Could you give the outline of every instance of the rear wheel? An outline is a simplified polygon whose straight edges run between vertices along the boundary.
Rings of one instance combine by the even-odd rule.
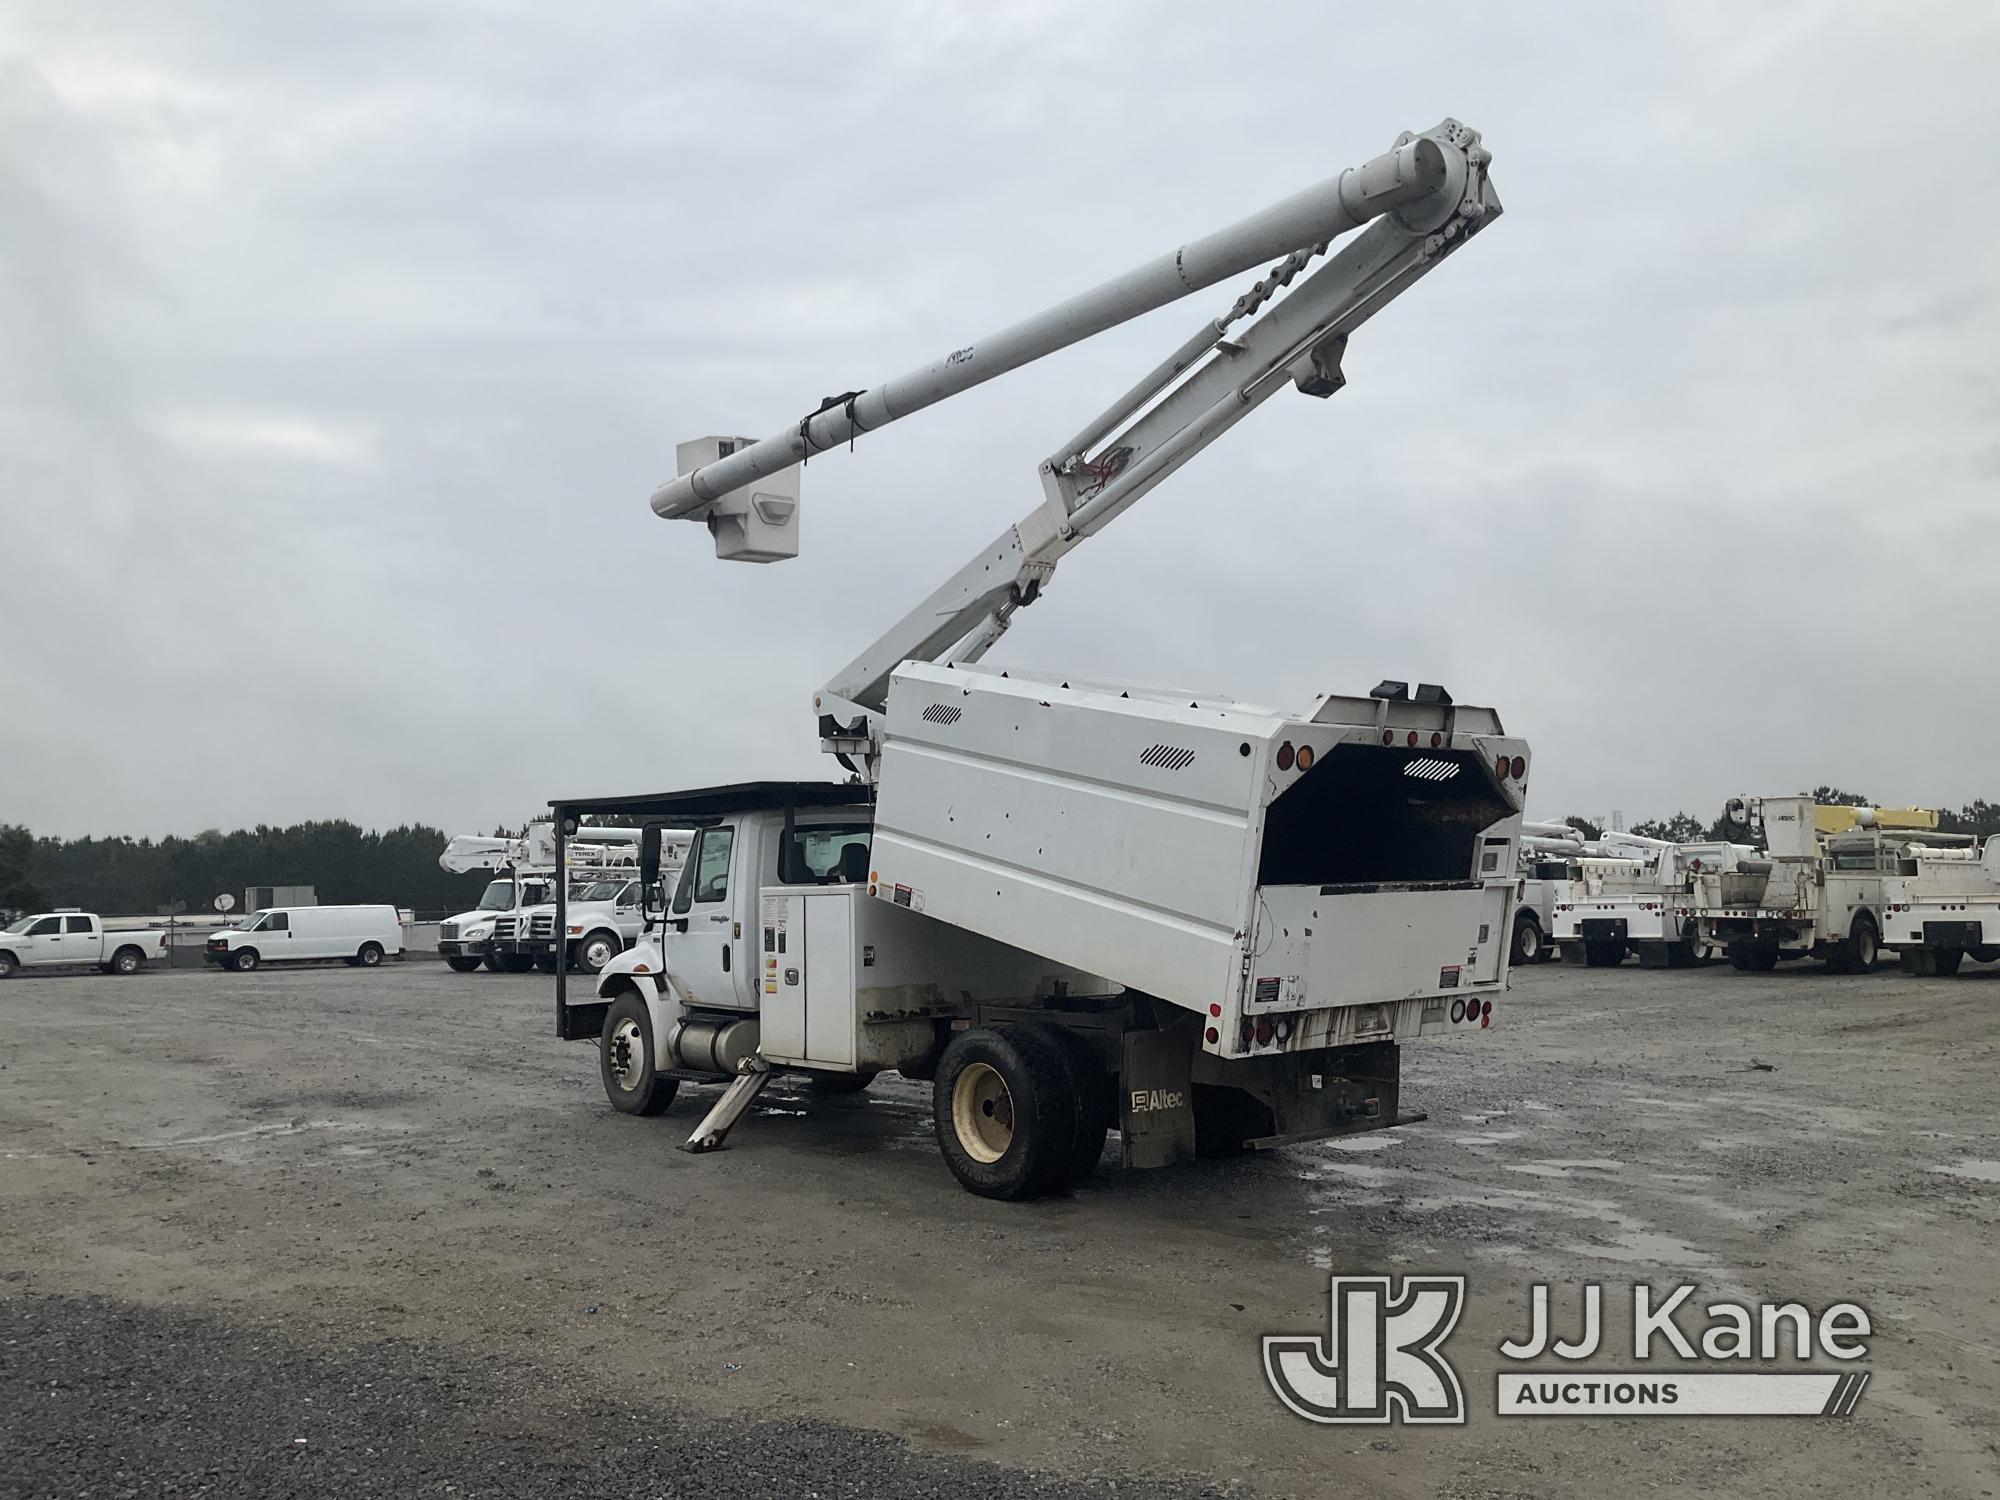
[[[1533,917],[1524,914],[1516,918],[1512,941],[1511,962],[1516,965],[1535,963],[1542,960],[1546,946],[1541,928]]]
[[[362,945],[355,956],[358,965],[364,967],[378,967],[384,957],[384,950],[381,945],[371,941]]]
[[[1855,918],[1848,938],[1835,946],[1828,959],[1828,966],[1839,972],[1853,974],[1867,973],[1874,968],[1879,954],[1879,936],[1873,919],[1865,912]]]
[[[139,949],[129,947],[118,949],[109,964],[108,971],[118,975],[129,975],[137,973],[143,965],[143,956]]]
[[[448,956],[445,960],[452,971],[459,973],[467,973],[474,972],[482,966],[483,960],[478,957],[456,956]]]
[[[650,1014],[638,996],[629,989],[609,1006],[600,1039],[600,1068],[603,1085],[611,1105],[622,1113],[646,1116],[658,1114],[670,1105],[677,1090],[677,1080],[661,1076],[655,1068],[653,1032]]]
[[[1070,1149],[1051,1182],[1052,1189],[1065,1190],[1088,1178],[1099,1164],[1111,1123],[1114,1107],[1112,1082],[1089,1045],[1073,1031],[1053,1026],[1047,1029],[1062,1055],[1069,1074],[1070,1091],[1074,1104],[1074,1134]]]
[[[988,1198],[1017,1201],[1046,1192],[1067,1164],[1075,1144],[1076,1107],[1069,1068],[1059,1045],[1046,1033],[1030,1025],[1001,1028],[974,1028],[957,1035],[941,1057],[933,1084],[934,1125],[941,1152],[955,1178],[969,1191]]]

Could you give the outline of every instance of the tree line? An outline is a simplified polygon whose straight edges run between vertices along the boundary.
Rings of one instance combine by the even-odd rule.
[[[64,905],[116,915],[151,915],[178,904],[190,915],[212,915],[215,896],[227,893],[241,903],[250,886],[310,885],[321,904],[388,903],[427,914],[462,911],[475,904],[491,876],[484,872],[453,876],[437,865],[449,836],[436,828],[413,824],[377,832],[337,820],[224,832],[212,829],[190,837],[170,836],[160,839],[34,837],[26,827],[0,824],[0,909],[22,912]]]

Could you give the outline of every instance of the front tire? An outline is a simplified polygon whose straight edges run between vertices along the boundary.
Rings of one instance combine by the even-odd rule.
[[[6,952],[0,952],[0,979],[11,977],[18,967],[18,961],[12,953]]]
[[[505,973],[523,974],[531,971],[535,965],[532,955],[520,954],[506,954],[501,956],[501,966]]]
[[[553,954],[537,954],[534,958],[534,966],[538,972],[548,975],[554,975],[557,971],[557,960]]]
[[[634,992],[627,990],[609,1006],[600,1039],[600,1071],[607,1098],[615,1109],[632,1115],[651,1116],[665,1111],[677,1093],[678,1080],[661,1076],[655,1066],[653,1029],[649,1010]]]
[[[246,948],[237,950],[226,958],[226,964],[233,972],[252,972],[259,966],[260,956],[255,949]]]
[[[1046,1192],[1066,1165],[1075,1144],[1076,1105],[1068,1066],[1057,1042],[1032,1025],[996,1029],[979,1027],[958,1034],[943,1053],[933,1084],[934,1124],[939,1147],[953,1175],[966,1190],[983,1197],[1017,1202]]]
[[[449,968],[454,972],[463,974],[473,972],[479,969],[484,961],[480,957],[450,956],[445,960]]]
[[[578,965],[585,973],[594,975],[602,972],[607,965],[623,951],[623,944],[617,934],[600,930],[588,934],[578,942],[576,952]]]
[[[106,971],[118,975],[132,975],[140,971],[144,961],[142,953],[137,948],[125,947],[116,951]]]

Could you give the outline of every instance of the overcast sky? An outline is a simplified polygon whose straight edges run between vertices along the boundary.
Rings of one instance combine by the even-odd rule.
[[[816,750],[812,690],[1039,496],[1035,463],[1241,289],[1221,286],[911,419],[807,470],[800,560],[765,568],[717,563],[701,528],[654,519],[645,502],[686,436],[780,428],[830,393],[878,383],[1456,116],[1484,133],[1506,217],[1356,336],[1332,402],[1281,394],[1071,560],[990,660],[1201,688],[1286,708],[1402,676],[1493,706],[1536,750],[1531,812],[1647,815],[1832,781],[1898,804],[1999,797],[2000,199],[1984,161],[1999,117],[2000,9],[1990,4],[1565,6],[476,4],[14,3],[0,17],[0,815],[49,834],[155,834],[330,816],[471,830],[522,819],[550,798],[836,771]]]

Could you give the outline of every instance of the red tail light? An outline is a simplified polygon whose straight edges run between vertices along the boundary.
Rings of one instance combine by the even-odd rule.
[[[1496,775],[1503,780],[1507,779],[1510,772],[1511,762],[1509,757],[1503,754],[1498,757],[1496,763]]]
[[[1516,780],[1525,777],[1527,765],[1524,757],[1516,756],[1511,759],[1511,774]]]
[[[1293,745],[1288,741],[1284,741],[1276,753],[1276,764],[1278,769],[1282,771],[1288,771],[1293,767],[1295,755]]]
[[[1219,1031],[1213,1027],[1208,1027],[1205,1032],[1205,1039],[1208,1044],[1216,1044],[1219,1040]]]

